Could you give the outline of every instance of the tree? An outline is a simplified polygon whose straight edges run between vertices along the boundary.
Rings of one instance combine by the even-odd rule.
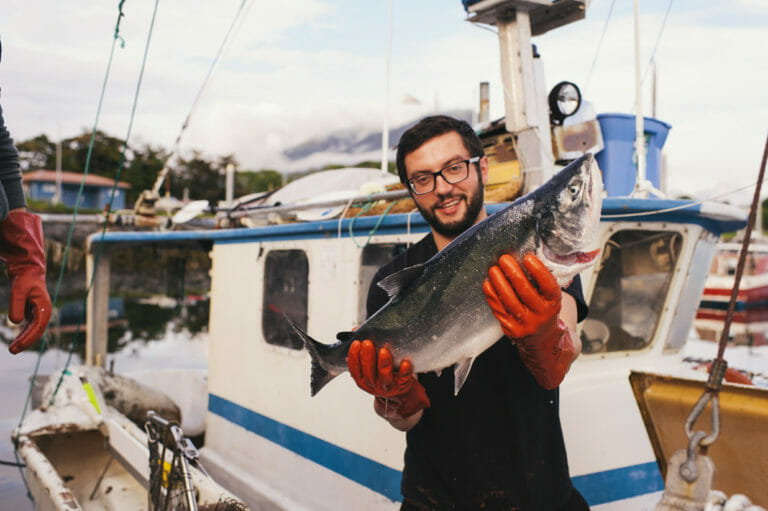
[[[121,180],[129,182],[132,186],[127,195],[127,204],[133,204],[141,192],[152,188],[168,157],[167,151],[160,147],[156,147],[146,144],[139,150],[134,150],[132,159],[129,166],[124,170],[121,176]]]
[[[118,169],[124,144],[124,140],[108,135],[98,129],[94,136],[89,131],[85,131],[80,135],[62,141],[62,169],[81,173],[85,171],[91,141],[93,137],[93,147],[91,151],[89,166],[89,174],[100,175],[105,177],[114,178],[117,174]]]
[[[177,166],[172,173],[170,187],[172,195],[176,197],[183,197],[185,187],[188,191],[189,197],[196,200],[204,199],[214,204],[224,199],[224,192],[225,182],[224,173],[225,169],[205,159],[199,151],[193,151],[192,159],[179,158]]]
[[[235,185],[235,196],[241,196],[249,194],[274,190],[282,186],[283,176],[278,171],[270,169],[264,169],[260,171],[241,171],[236,174]]]
[[[44,133],[31,139],[16,144],[19,154],[20,165],[23,171],[42,169],[56,169],[56,145]]]

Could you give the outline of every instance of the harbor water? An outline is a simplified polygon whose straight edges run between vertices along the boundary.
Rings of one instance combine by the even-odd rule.
[[[208,300],[200,297],[179,302],[165,298],[123,301],[122,313],[110,314],[114,324],[110,329],[108,364],[113,364],[115,373],[133,377],[140,381],[147,375],[152,369],[198,370],[203,373],[207,365],[208,339],[207,332]],[[0,351],[0,386],[2,393],[0,399],[0,462],[16,462],[12,440],[12,432],[20,423],[29,391],[29,383],[39,359],[38,375],[47,375],[66,366],[72,334],[51,335],[53,346],[40,355],[36,348],[12,356],[7,349],[8,338],[14,333],[4,325],[0,330],[0,337],[6,342]],[[27,495],[27,491],[19,468],[4,464],[0,466],[0,511],[30,511],[36,509]],[[78,348],[74,351],[70,365],[81,364],[84,335],[80,334]]]

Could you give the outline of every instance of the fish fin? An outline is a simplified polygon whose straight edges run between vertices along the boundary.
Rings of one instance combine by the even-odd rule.
[[[311,377],[310,381],[311,387],[311,395],[314,396],[328,383],[337,375],[326,370],[323,366],[321,361],[324,355],[331,351],[329,346],[318,342],[312,338],[293,322],[287,315],[283,314],[286,320],[301,339],[311,358]]]
[[[408,286],[412,282],[422,275],[424,268],[424,264],[418,264],[403,269],[388,276],[378,282],[378,286],[386,291],[390,299],[398,295],[400,291]]]
[[[454,366],[454,392],[456,396],[464,384],[468,376],[471,369],[473,363],[475,359],[473,358],[465,358],[458,361]]]
[[[350,342],[355,340],[357,335],[355,331],[341,331],[343,332],[338,332],[336,335],[337,340],[344,342]]]

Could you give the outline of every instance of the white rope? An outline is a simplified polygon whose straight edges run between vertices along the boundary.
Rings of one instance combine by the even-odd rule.
[[[674,207],[644,212],[622,214],[610,215],[601,215],[601,218],[608,218],[612,219],[617,218],[626,218],[646,216],[669,212],[680,210],[703,204],[705,202],[713,201],[739,192],[750,188],[756,186],[757,182],[735,189],[703,199],[686,204]],[[763,182],[768,181],[767,177]]]

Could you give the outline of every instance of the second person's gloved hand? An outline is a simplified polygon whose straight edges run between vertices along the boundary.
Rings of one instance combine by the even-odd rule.
[[[52,309],[51,301],[46,286],[46,266],[41,217],[22,210],[12,210],[0,224],[0,260],[6,264],[11,287],[8,317],[15,323],[23,323],[22,330],[8,348],[11,353],[17,354],[36,342],[43,334],[51,317]]]

